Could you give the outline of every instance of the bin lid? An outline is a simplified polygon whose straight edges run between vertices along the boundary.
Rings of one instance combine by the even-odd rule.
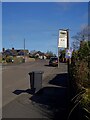
[[[34,73],[44,73],[44,71],[31,71]]]
[[[45,72],[43,71],[33,71],[28,73],[29,75],[33,73],[39,74],[43,74]]]

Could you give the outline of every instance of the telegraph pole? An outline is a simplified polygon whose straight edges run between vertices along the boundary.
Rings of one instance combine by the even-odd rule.
[[[58,69],[59,67],[59,45],[58,47],[59,41],[59,30],[58,32],[58,37],[57,42],[58,54]]]
[[[25,37],[24,39],[24,61],[25,59]]]

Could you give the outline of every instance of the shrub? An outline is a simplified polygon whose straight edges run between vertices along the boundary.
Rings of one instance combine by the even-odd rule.
[[[25,62],[24,58],[22,57],[14,57],[14,63],[21,63]]]
[[[83,61],[78,61],[76,64],[75,68],[74,69],[74,77],[78,85],[79,84],[83,86],[86,87],[88,86],[88,73],[89,75],[88,63],[86,61],[82,60]]]
[[[8,63],[12,62],[13,58],[14,57],[9,56],[7,57],[6,58],[6,62]]]
[[[87,106],[90,104],[90,97],[89,90],[87,88],[85,94],[83,94],[81,102],[82,106],[86,107]]]

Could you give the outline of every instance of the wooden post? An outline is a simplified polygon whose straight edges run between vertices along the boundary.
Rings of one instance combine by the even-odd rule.
[[[58,48],[59,40],[59,30],[58,32],[58,37],[57,42],[58,54],[58,69],[59,67],[59,46]]]

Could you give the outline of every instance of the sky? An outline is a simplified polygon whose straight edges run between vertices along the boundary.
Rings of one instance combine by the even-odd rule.
[[[90,2],[87,0],[2,0],[0,1],[7,2]]]
[[[2,49],[2,3],[0,1],[0,52]]]
[[[56,55],[57,51],[58,31],[60,29],[69,29],[69,39],[70,47],[73,41],[72,36],[76,35],[77,32],[81,31],[81,30],[84,26],[88,24],[88,2],[3,2],[2,5],[2,47],[7,48],[5,49],[10,49],[13,47],[16,49],[23,49],[24,47],[24,38],[25,40],[25,48],[29,50],[30,51],[35,50],[39,50],[43,52],[47,52],[48,50],[54,52]]]

